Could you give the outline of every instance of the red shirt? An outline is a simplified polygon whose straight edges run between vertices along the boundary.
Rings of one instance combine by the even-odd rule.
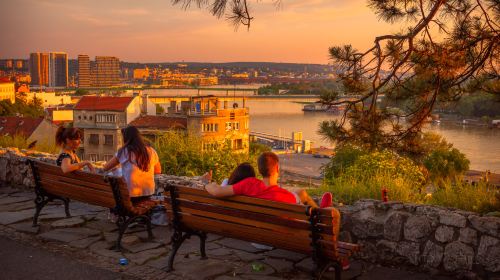
[[[296,204],[297,202],[296,196],[289,191],[280,187],[277,185],[270,186],[266,186],[263,181],[253,177],[251,177],[243,180],[233,185],[232,184],[234,195],[241,195],[263,199],[287,203]]]

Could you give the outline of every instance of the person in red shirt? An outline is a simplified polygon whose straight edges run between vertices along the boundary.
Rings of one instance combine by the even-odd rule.
[[[265,152],[258,157],[258,169],[263,178],[262,180],[252,177],[246,178],[232,185],[221,186],[214,182],[206,185],[205,188],[211,195],[218,197],[225,197],[237,195],[241,195],[281,202],[294,204],[299,203],[315,207],[319,207],[314,200],[309,196],[305,190],[301,189],[295,192],[291,192],[283,188],[278,185],[279,171],[279,159],[277,155],[271,152]],[[320,207],[330,207],[332,204],[332,197],[330,193],[324,193]],[[210,180],[210,176],[205,176],[209,178]]]

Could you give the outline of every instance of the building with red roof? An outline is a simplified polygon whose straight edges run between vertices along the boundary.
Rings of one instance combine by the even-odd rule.
[[[22,117],[12,116],[7,117],[0,117],[0,136],[20,136],[26,138],[29,143],[36,141],[38,143],[42,143],[50,145],[55,145],[55,135],[58,127],[47,120],[43,118]]]

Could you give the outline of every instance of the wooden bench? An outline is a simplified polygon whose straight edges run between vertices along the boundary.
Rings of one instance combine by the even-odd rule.
[[[238,196],[222,199],[213,197],[205,191],[179,185],[167,184],[165,202],[169,219],[174,229],[171,240],[172,248],[168,258],[167,271],[173,270],[173,263],[177,251],[185,239],[195,235],[200,238],[200,252],[202,258],[206,258],[205,245],[206,233],[212,233],[227,237],[248,241],[255,242],[312,256],[315,266],[312,273],[319,279],[331,267],[335,267],[335,278],[340,279],[342,268],[341,261],[348,258],[359,249],[359,245],[336,241],[339,228],[340,216],[338,211],[333,208],[315,208],[308,206],[282,203],[243,196]]]
[[[37,226],[38,222],[38,218],[42,209],[47,203],[56,199],[63,201],[67,218],[71,217],[69,211],[69,205],[70,199],[94,205],[112,209],[114,213],[118,215],[116,223],[119,229],[119,233],[115,248],[121,251],[121,240],[128,226],[133,222],[139,222],[146,225],[149,240],[153,238],[150,218],[151,210],[158,202],[147,200],[135,205],[131,203],[127,186],[122,177],[116,177],[106,176],[78,171],[64,174],[60,167],[37,160],[27,159],[34,176],[36,199],[35,198],[36,210],[33,220],[33,226]]]

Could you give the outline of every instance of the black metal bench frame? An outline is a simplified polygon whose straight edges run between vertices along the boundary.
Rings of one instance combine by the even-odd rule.
[[[126,209],[123,203],[120,188],[119,179],[115,177],[105,176],[104,180],[109,183],[115,200],[116,206],[112,209],[109,210],[118,216],[116,223],[118,230],[118,237],[114,249],[118,250],[122,250],[121,240],[129,225],[134,222],[138,222],[142,224],[146,227],[148,234],[148,240],[152,240],[154,237],[152,232],[151,217],[151,208],[145,215],[135,215]],[[34,160],[28,158],[27,163],[31,168],[35,183],[35,191],[36,197],[34,201],[36,209],[33,219],[33,227],[38,226],[38,219],[42,209],[46,204],[57,199],[63,201],[65,209],[65,213],[67,218],[71,217],[69,210],[70,199],[52,194],[45,190],[40,183],[40,176],[35,164]]]

